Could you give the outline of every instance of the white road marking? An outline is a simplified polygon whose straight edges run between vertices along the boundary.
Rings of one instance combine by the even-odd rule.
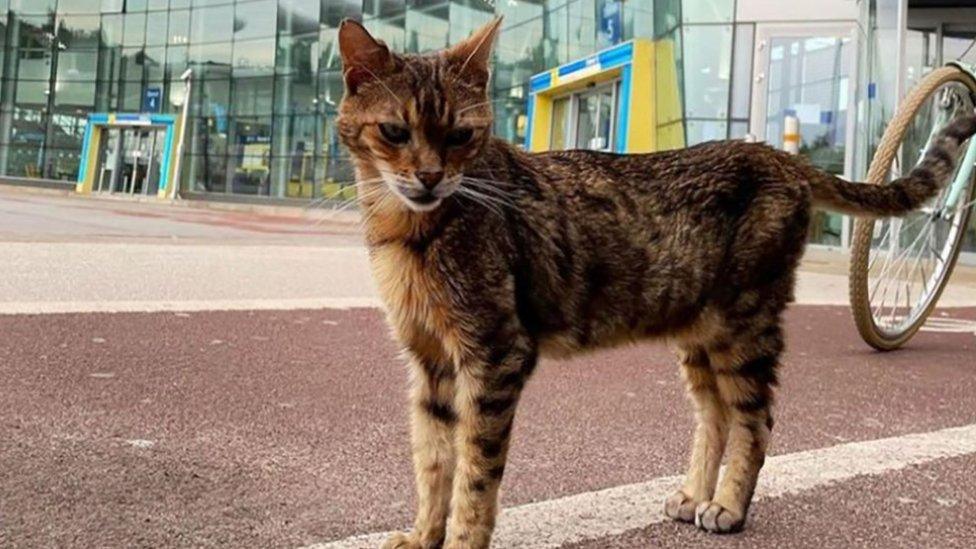
[[[920,331],[947,333],[963,333],[976,335],[976,321],[964,319],[952,318],[943,316],[935,317],[933,316],[928,319],[922,327]]]
[[[665,521],[662,509],[664,499],[680,486],[681,476],[668,476],[641,483],[622,486],[509,508],[501,512],[492,546],[510,548],[556,548],[568,543],[604,538]],[[939,459],[976,453],[976,424],[925,433],[913,434],[882,439],[849,443],[831,447],[770,457],[766,462],[756,492],[756,500],[776,498],[842,482],[863,475],[878,475]],[[355,536],[336,541],[311,545],[305,549],[374,549],[391,533],[385,532]]]
[[[0,302],[0,315],[34,314],[93,313],[140,312],[183,312],[216,311],[273,310],[376,308],[383,306],[378,298],[368,297],[327,297],[323,298],[277,299],[207,300],[139,301],[90,301],[68,302],[55,301],[45,302]]]

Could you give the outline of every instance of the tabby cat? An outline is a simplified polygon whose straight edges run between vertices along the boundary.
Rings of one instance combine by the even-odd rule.
[[[783,344],[782,313],[792,298],[797,263],[804,249],[812,207],[819,205],[858,215],[885,216],[909,212],[934,194],[951,170],[959,145],[976,131],[976,118],[961,118],[938,136],[938,144],[908,176],[884,187],[845,182],[767,145],[732,141],[706,143],[688,149],[641,155],[620,155],[579,150],[529,154],[491,135],[493,116],[489,97],[490,57],[501,20],[495,20],[459,44],[429,55],[394,54],[358,23],[346,20],[338,31],[346,89],[336,126],[354,161],[371,265],[394,332],[409,359],[412,373],[412,446],[419,506],[413,531],[392,536],[385,548],[489,547],[518,397],[541,356],[560,356],[652,338],[668,338],[679,350],[681,369],[698,420],[684,486],[663,503],[667,516],[715,533],[734,532],[743,526],[774,421],[770,410]],[[719,484],[718,472],[724,454],[728,467]]]

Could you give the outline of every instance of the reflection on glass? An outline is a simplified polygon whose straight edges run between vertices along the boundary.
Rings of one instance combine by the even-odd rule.
[[[850,63],[850,38],[836,37],[792,38],[788,37],[774,37],[770,42],[770,64],[768,72],[768,84],[766,141],[780,149],[783,144],[783,123],[785,116],[796,116],[800,124],[800,152],[811,159],[815,165],[831,173],[844,174],[845,141]]]
[[[552,113],[552,120],[551,141],[550,146],[552,150],[563,150],[568,148],[568,138],[567,134],[568,130],[570,110],[570,97],[564,97],[555,100],[553,104]]]
[[[684,62],[687,68],[684,74],[684,84],[687,91],[685,98],[685,115],[690,118],[726,118],[728,110],[729,88],[731,68],[732,26],[685,26],[684,31]]]
[[[845,173],[846,132],[849,80],[850,76],[850,38],[829,36],[825,37],[775,37],[771,39],[768,81],[766,141],[780,149],[783,144],[784,121],[787,116],[797,117],[800,129],[800,154],[808,157],[813,164],[830,173],[841,175]],[[810,241],[830,245],[840,245],[843,226],[843,216],[818,211],[814,214],[810,234]]]
[[[575,147],[583,149],[590,148],[598,149],[602,148],[600,143],[595,143],[596,133],[596,119],[598,115],[598,97],[593,95],[585,95],[578,98],[578,113],[576,123],[576,134]]]

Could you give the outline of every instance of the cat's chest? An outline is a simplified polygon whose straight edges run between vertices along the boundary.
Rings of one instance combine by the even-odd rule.
[[[374,278],[391,320],[401,335],[417,327],[421,327],[442,339],[452,337],[457,320],[440,273],[416,251],[405,245],[389,244],[371,249],[370,262]]]

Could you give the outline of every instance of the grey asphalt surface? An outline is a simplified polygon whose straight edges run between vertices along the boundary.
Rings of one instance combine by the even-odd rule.
[[[292,300],[372,296],[356,228],[306,213],[250,212],[37,194],[0,188],[0,547],[292,547],[407,526],[413,517],[413,489],[407,438],[406,373],[379,309],[299,309]],[[693,426],[673,355],[664,345],[647,344],[542,365],[528,387],[516,423],[511,460],[504,479],[502,504],[509,507],[681,473]],[[771,454],[782,454],[976,423],[976,307],[937,310],[940,326],[972,326],[954,333],[922,331],[906,350],[887,354],[874,353],[858,339],[846,306],[795,305],[787,316],[788,345]],[[970,547],[976,532],[976,460],[969,454],[757,503],[744,534],[717,538],[669,522],[584,544],[579,547]],[[220,310],[231,299],[267,300],[273,310],[35,314],[1,314],[11,303],[41,310],[53,302],[93,304],[171,300]],[[800,276],[807,289],[843,288],[843,278],[829,261]]]

